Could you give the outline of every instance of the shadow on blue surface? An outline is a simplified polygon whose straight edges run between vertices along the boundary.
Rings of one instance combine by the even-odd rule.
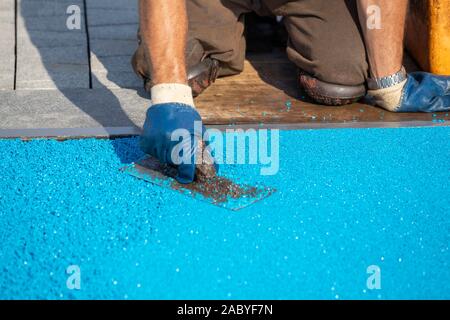
[[[111,143],[116,153],[122,164],[130,164],[137,160],[141,158],[145,155],[140,149],[139,144],[139,137],[134,138],[120,139],[111,139]]]

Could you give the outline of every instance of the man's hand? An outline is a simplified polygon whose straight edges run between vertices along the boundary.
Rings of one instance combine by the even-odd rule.
[[[141,137],[141,149],[146,153],[159,159],[160,162],[178,166],[178,174],[176,178],[180,183],[192,183],[195,177],[197,152],[199,141],[202,137],[197,135],[195,131],[195,122],[201,124],[201,118],[197,111],[189,105],[177,103],[165,103],[151,106],[147,112],[147,117],[144,126],[144,131]],[[184,150],[190,150],[188,155],[177,152],[176,147],[182,143],[189,143]],[[173,135],[179,129],[183,130],[187,136],[182,136],[183,141],[175,140]],[[188,159],[187,163],[182,163],[181,155]]]
[[[437,76],[429,73],[421,72],[417,72],[409,74],[407,80],[400,84],[389,88],[377,90],[369,90],[368,95],[373,98],[375,104],[390,111],[397,112],[437,112],[450,110],[450,76]]]
[[[202,121],[201,116],[195,108],[192,96],[192,90],[189,86],[180,84],[162,84],[153,86],[151,90],[152,98],[152,104],[147,111],[146,117],[140,142],[141,149],[146,153],[157,158],[160,162],[176,166],[178,170],[177,181],[184,184],[193,182],[196,176],[200,179],[205,178],[210,178],[216,175],[218,168],[208,148],[208,141],[203,141],[203,137],[207,136]]]
[[[450,76],[437,76],[432,74],[421,72],[411,73],[405,86],[401,103],[398,111],[405,112],[412,112],[416,111],[429,112],[437,112],[450,110]]]

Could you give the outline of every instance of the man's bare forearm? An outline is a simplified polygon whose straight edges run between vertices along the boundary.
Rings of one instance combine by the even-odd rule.
[[[146,51],[146,55],[150,60],[152,80],[153,84],[170,83],[174,83],[187,84],[187,76],[185,58],[186,37],[188,25],[185,0],[139,0],[140,25],[143,43]]]
[[[403,45],[405,26],[405,22],[408,4],[408,0],[357,0],[360,20],[364,35],[365,41],[370,67],[371,77],[376,78],[381,78],[396,73],[401,69],[403,57]],[[379,14],[379,22],[375,17]]]

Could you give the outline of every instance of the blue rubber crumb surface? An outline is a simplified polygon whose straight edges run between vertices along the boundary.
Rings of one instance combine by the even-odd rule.
[[[231,212],[143,182],[119,172],[120,167],[140,157],[136,138],[114,140],[36,141],[0,140],[0,298],[96,299],[204,299],[417,299],[450,299],[450,226],[449,221],[450,127],[412,129],[358,129],[281,132],[280,170],[277,176],[259,176],[259,166],[222,166],[222,174],[251,183],[259,182],[278,189],[277,193],[264,201],[238,212]],[[66,269],[70,264],[81,267],[81,290],[68,290]],[[372,264],[381,268],[381,290],[370,290],[366,287],[367,269]]]

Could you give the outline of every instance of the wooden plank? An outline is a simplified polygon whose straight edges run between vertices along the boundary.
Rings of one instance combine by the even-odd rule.
[[[15,58],[15,0],[2,0],[0,3],[0,90],[10,90],[14,89]]]
[[[445,112],[437,115],[422,113],[392,113],[366,104],[360,103],[339,107],[320,106],[298,99],[278,89],[265,86],[255,86],[243,88],[239,85],[229,86],[217,86],[212,88],[197,100],[196,104],[206,124],[242,124],[257,123],[264,124],[321,123],[330,124],[337,123],[368,122],[373,123],[396,122],[432,121],[439,119],[450,121],[450,117]],[[226,94],[222,93],[226,89]]]
[[[77,88],[89,88],[89,67],[87,49],[87,39],[83,16],[83,0],[18,0],[17,35],[17,89],[54,89]],[[68,30],[66,23],[68,16],[66,12],[69,5],[76,5],[80,8],[82,21],[80,30]]]
[[[91,53],[91,63],[93,88],[138,88],[142,87],[142,81],[134,73],[130,62],[133,54],[137,46],[137,40],[138,18],[137,5],[138,1],[120,0],[113,1],[107,0],[87,0],[88,23]]]
[[[243,73],[237,76],[218,79],[216,83],[196,99],[196,105],[207,124],[322,124],[331,126],[338,123],[369,123],[373,126],[383,126],[382,123],[432,122],[438,118],[442,121],[450,120],[448,113],[436,115],[421,113],[413,113],[403,114],[387,112],[382,109],[362,103],[339,107],[322,106],[310,102],[299,89],[296,80],[296,67],[289,61],[284,53],[276,52],[272,54],[253,54],[248,56]],[[405,64],[409,69],[414,71],[418,69],[412,60],[406,55]]]

